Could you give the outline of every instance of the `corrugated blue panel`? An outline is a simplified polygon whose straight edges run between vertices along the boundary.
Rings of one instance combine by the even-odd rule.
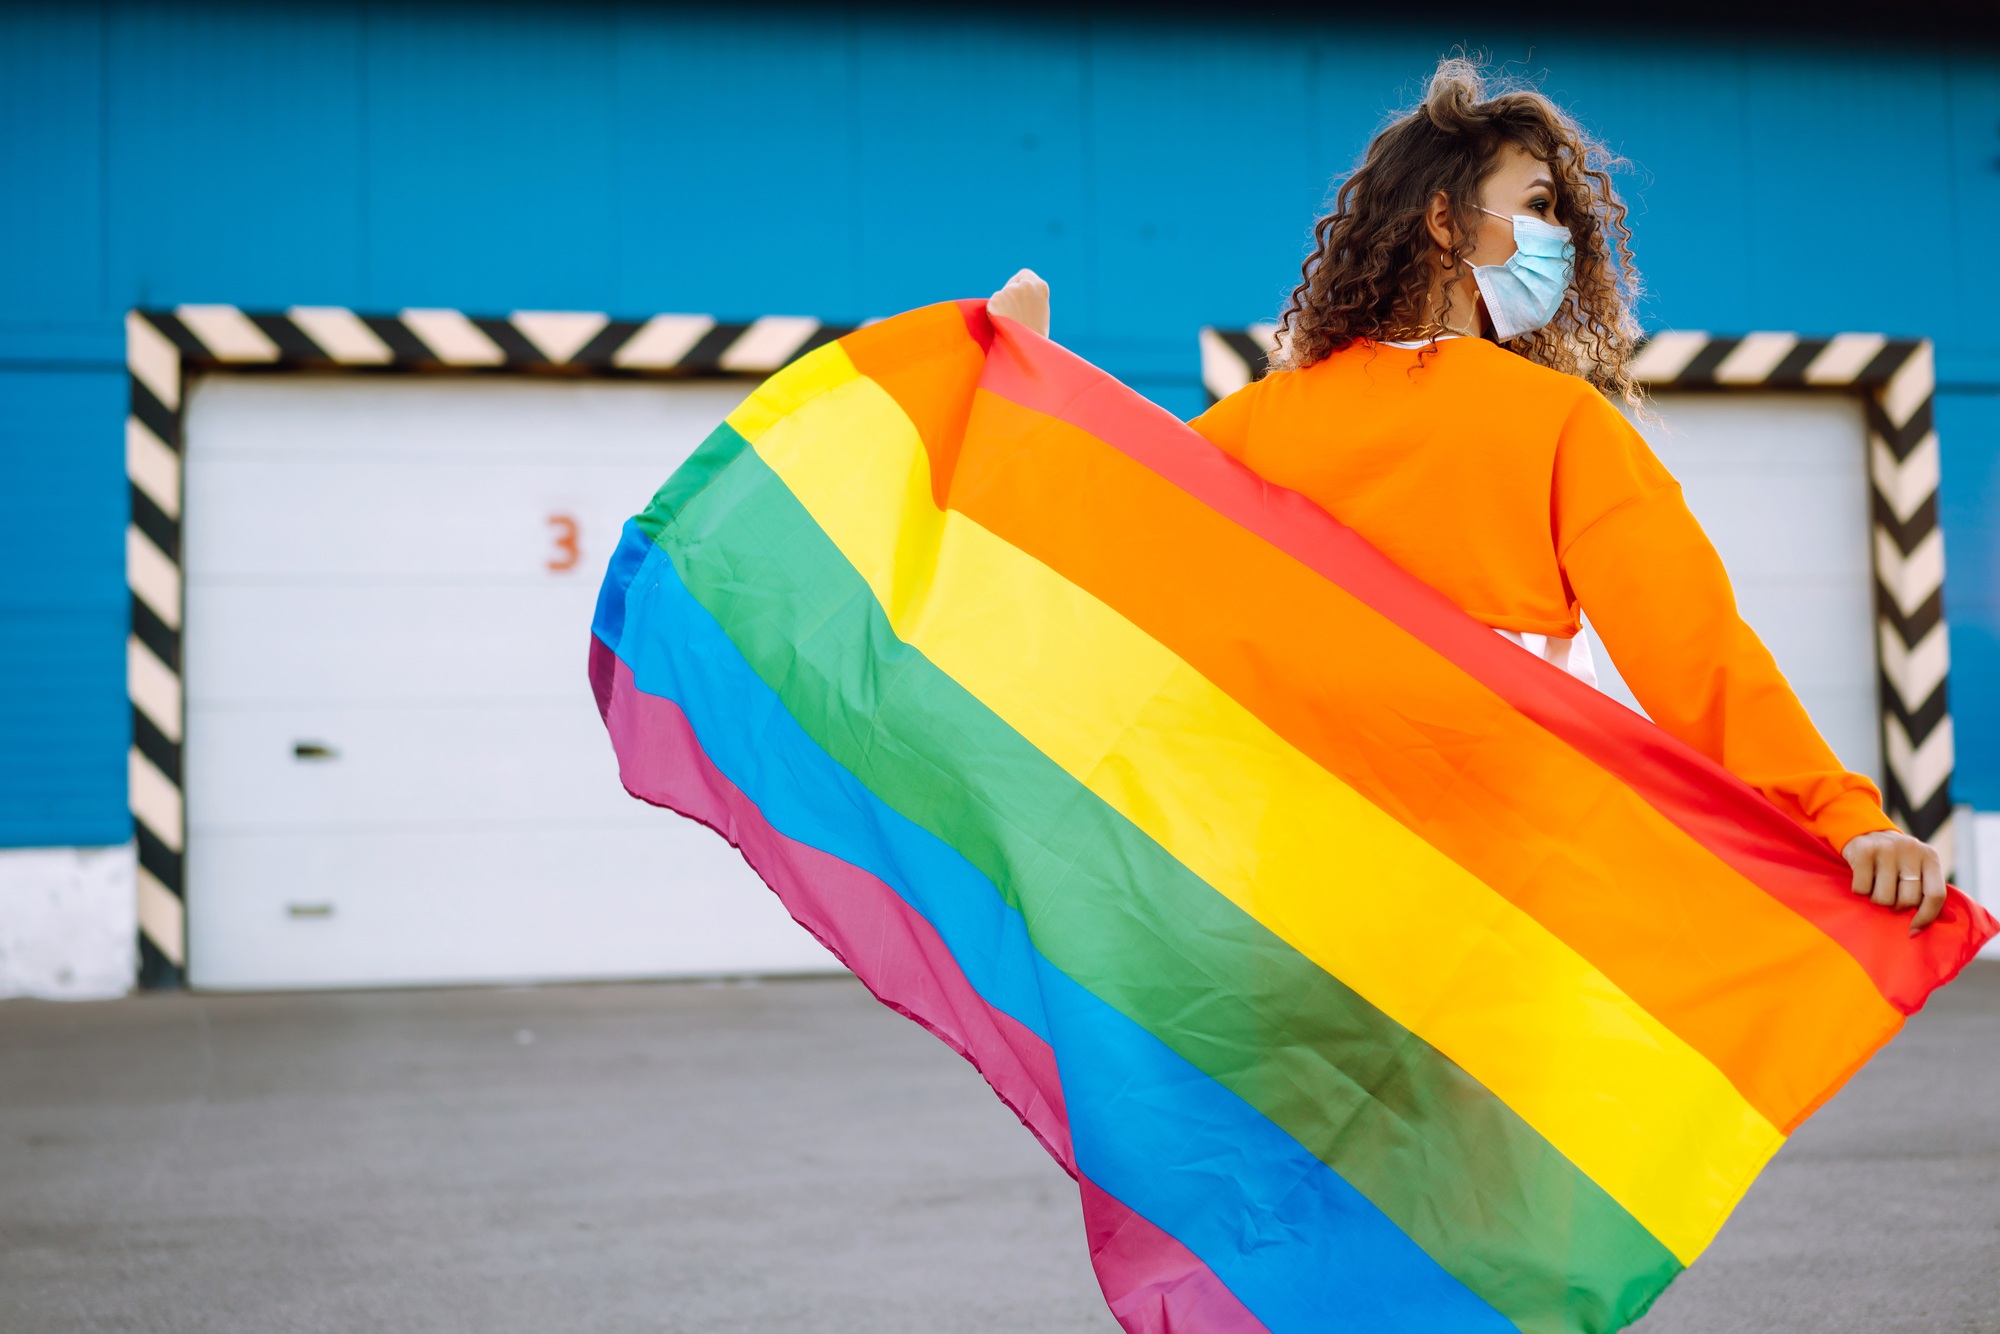
[[[441,306],[503,311],[520,308],[602,309],[614,293],[615,155],[647,151],[652,135],[647,125],[618,123],[615,29],[602,9],[574,5],[557,18],[526,6],[406,6],[372,9],[367,27],[362,97],[367,127],[363,200],[369,246],[361,301],[374,307]]]
[[[103,314],[104,300],[101,248],[103,241],[100,51],[103,31],[94,7],[10,8],[0,8],[0,201],[0,318],[12,323],[81,322]],[[25,342],[18,350],[30,356],[60,356],[72,350],[52,338]]]
[[[1064,330],[1080,340],[1100,333],[1092,284],[1095,244],[1104,233],[1091,196],[1093,114],[1085,65],[1086,27],[1082,19],[1042,13],[1017,23],[991,13],[946,18],[932,27],[924,43],[911,43],[904,25],[880,16],[858,24],[854,86],[854,193],[863,225],[855,233],[856,287],[873,315],[951,296],[989,293],[1020,266],[1034,266],[1057,287]]]
[[[122,438],[125,384],[114,372],[0,372],[0,610],[0,846],[92,845],[124,842],[130,835],[125,789],[129,720],[124,671],[127,610],[123,536],[127,515]]]
[[[1955,798],[1984,810],[2000,810],[2000,391],[1981,394],[1944,393],[1936,404],[1943,472],[1940,494],[1941,521],[1946,535],[1946,611],[1949,619],[1951,656],[1950,697],[1957,751]]]
[[[356,86],[362,24],[333,5],[179,7],[137,4],[115,10],[105,56],[110,148],[106,167],[111,215],[108,262],[112,319],[129,306],[221,301],[260,307],[354,301],[367,263],[361,147],[364,112]]]
[[[1094,24],[1090,66],[1093,173],[1096,198],[1094,337],[1106,343],[1104,361],[1115,364],[1119,342],[1171,338],[1204,320],[1195,311],[1233,308],[1267,319],[1294,279],[1303,238],[1324,188],[1327,165],[1315,159],[1310,129],[1313,83],[1311,51],[1271,21],[1243,15],[1233,40],[1219,46],[1210,32],[1183,26],[1155,26],[1134,18]],[[1143,377],[1150,392],[1166,388],[1157,373]]]
[[[1902,219],[1909,239],[1889,245],[1908,245],[1932,258],[1929,278],[1953,301],[1956,319],[1948,337],[1940,334],[1940,373],[1946,379],[2000,385],[2000,329],[1993,320],[1992,283],[1985,276],[2000,259],[2000,57],[1992,52],[1952,52],[1947,63],[1949,110],[1949,192],[1952,210],[1948,220],[1912,217]],[[1995,733],[1987,749],[2000,754],[2000,733]]]
[[[1746,196],[1738,207],[1757,222],[1740,233],[1754,279],[1751,327],[1820,330],[1857,328],[1932,332],[1948,341],[1957,333],[1953,269],[1939,246],[1897,244],[1934,230],[1942,237],[1951,214],[1952,177],[1944,64],[1937,53],[1912,54],[1878,44],[1871,52],[1786,49],[1759,54],[1745,91]],[[1667,310],[1694,306],[1704,294],[1697,288],[1666,303]],[[1895,257],[1887,275],[1876,265],[1885,252]]]
[[[676,309],[724,314],[793,313],[849,319],[876,312],[856,283],[858,236],[880,205],[863,208],[855,194],[855,31],[848,17],[805,12],[750,17],[649,6],[622,13],[616,53],[614,121],[618,144],[614,211],[586,223],[616,245],[617,279],[610,306],[626,314]]]
[[[0,365],[117,359],[120,314],[132,304],[342,305],[801,313],[848,320],[986,290],[1022,263],[1053,279],[1058,335],[1180,413],[1200,407],[1194,329],[1269,318],[1295,279],[1314,211],[1387,113],[1415,98],[1437,54],[1466,42],[1542,82],[1635,163],[1627,183],[1654,326],[1871,330],[1936,337],[1944,378],[2000,384],[2000,345],[1980,280],[2000,246],[2000,54],[1934,45],[1538,32],[1514,22],[1444,26],[1232,13],[1221,19],[1043,11],[1017,20],[898,9],[738,10],[631,4],[469,6],[412,0],[400,6],[218,3],[7,6],[0,16],[0,225]],[[97,632],[60,568],[32,564],[8,538],[4,624],[13,701],[29,698],[107,774],[123,764],[123,722],[73,683],[122,677],[120,637]],[[1945,429],[1962,774],[2000,805],[2000,680],[1980,665],[1986,599],[2000,599],[2000,570],[1982,556],[1985,493],[1969,433],[1987,419],[1962,406]],[[0,474],[0,493],[122,510],[116,411],[84,411],[103,465],[69,478]],[[0,755],[0,791],[38,790],[48,758],[11,743]],[[94,561],[121,562],[116,523],[83,527]],[[99,790],[103,828],[123,822],[122,783]]]

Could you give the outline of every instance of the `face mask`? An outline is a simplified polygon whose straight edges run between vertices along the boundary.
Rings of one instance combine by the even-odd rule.
[[[1575,250],[1569,231],[1525,214],[1511,217],[1518,251],[1503,264],[1475,266],[1472,271],[1499,339],[1505,341],[1543,328],[1560,310],[1571,281]],[[1506,216],[1481,208],[1496,217]]]

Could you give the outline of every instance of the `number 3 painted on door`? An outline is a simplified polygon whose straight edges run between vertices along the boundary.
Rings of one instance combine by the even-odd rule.
[[[547,569],[556,572],[567,571],[574,568],[580,561],[579,532],[577,521],[571,516],[566,514],[551,514],[546,522],[554,531],[552,535],[555,550],[547,562]]]

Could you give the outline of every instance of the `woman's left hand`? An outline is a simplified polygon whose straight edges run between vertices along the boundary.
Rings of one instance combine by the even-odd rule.
[[[1937,919],[1946,904],[1946,884],[1940,854],[1928,845],[1902,832],[1891,830],[1859,835],[1847,842],[1841,852],[1853,871],[1852,892],[1869,896],[1875,904],[1896,910],[1916,908],[1909,934],[1913,937]]]
[[[989,298],[988,309],[991,314],[1014,319],[1043,337],[1048,337],[1050,329],[1050,291],[1048,283],[1030,269],[1023,268]]]

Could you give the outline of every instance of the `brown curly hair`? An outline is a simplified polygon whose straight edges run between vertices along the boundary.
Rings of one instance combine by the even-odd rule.
[[[1630,250],[1625,208],[1608,173],[1625,165],[1542,93],[1526,86],[1494,87],[1478,63],[1455,56],[1440,62],[1420,103],[1376,134],[1359,166],[1338,186],[1333,209],[1314,223],[1314,248],[1280,317],[1276,366],[1300,370],[1358,341],[1425,336],[1449,321],[1449,304],[1433,318],[1427,309],[1434,244],[1424,218],[1434,196],[1443,191],[1459,237],[1451,258],[1460,262],[1471,251],[1480,188],[1510,143],[1549,165],[1557,216],[1570,231],[1576,250],[1573,281],[1558,314],[1546,327],[1505,344],[1530,361],[1585,378],[1608,396],[1640,406],[1643,401],[1627,367],[1640,335],[1632,310],[1641,286]]]

